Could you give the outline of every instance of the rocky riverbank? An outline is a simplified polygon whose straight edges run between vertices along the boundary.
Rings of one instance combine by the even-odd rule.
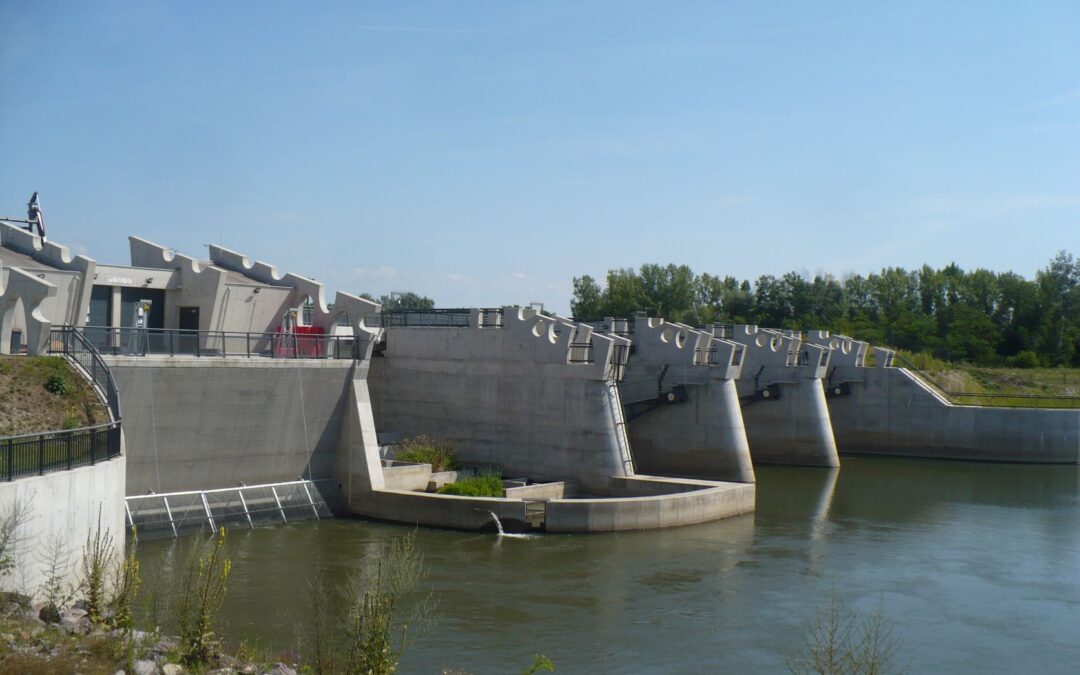
[[[181,666],[177,640],[154,632],[103,629],[92,624],[85,609],[76,604],[62,611],[42,603],[32,603],[27,596],[11,593],[0,594],[0,675],[29,675],[49,673],[77,673],[85,675],[177,675],[193,671]],[[296,675],[296,665],[265,658],[251,649],[241,646],[232,654],[222,651],[214,655],[209,666],[198,671],[210,675],[244,674],[249,675]]]

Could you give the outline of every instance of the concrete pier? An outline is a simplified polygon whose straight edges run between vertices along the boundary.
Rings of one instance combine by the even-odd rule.
[[[828,367],[831,350],[826,347],[804,342],[792,331],[779,331],[743,325],[733,327],[730,339],[744,346],[746,353],[736,387],[742,403],[742,413],[753,462],[761,463],[832,467],[839,466],[839,459],[822,382]]]
[[[715,336],[711,333],[661,319],[637,317],[633,321],[633,348],[619,390],[627,417],[630,440],[638,470],[650,474],[752,483],[755,478],[735,381],[741,371],[745,350],[741,345]],[[624,320],[609,320],[609,330],[617,330]]]

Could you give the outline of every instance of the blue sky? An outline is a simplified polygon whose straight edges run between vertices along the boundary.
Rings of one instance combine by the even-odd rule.
[[[349,291],[411,290],[432,296],[443,306],[542,302],[566,311],[572,276],[649,262],[689,264],[695,271],[748,278],[791,271],[863,274],[890,265],[957,264],[1031,275],[1062,248],[1080,252],[1080,2],[906,3],[350,2],[99,2],[2,2],[0,13],[0,214],[18,216],[32,190],[40,190],[51,237],[103,262],[128,263],[127,235],[135,234],[201,257],[212,241]]]

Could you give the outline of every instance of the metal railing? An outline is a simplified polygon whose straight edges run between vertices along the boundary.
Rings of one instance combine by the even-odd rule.
[[[174,537],[203,532],[214,532],[219,527],[253,527],[332,517],[332,512],[313,481],[299,480],[286,482],[228,488],[130,496],[125,499],[126,520],[129,528],[137,528],[140,538]]]
[[[70,430],[0,438],[0,475],[8,481],[29,476],[39,476],[53,471],[66,470],[89,465],[118,456],[121,450],[120,433],[120,422],[110,422],[105,424]]]
[[[274,358],[319,359],[358,359],[358,345],[353,336],[293,333],[261,333],[175,329],[149,329],[98,327],[74,328],[101,352],[117,356],[177,355],[201,357],[228,357],[232,356]]]
[[[119,392],[111,372],[92,345],[71,328],[58,328],[50,331],[49,352],[62,355],[87,378],[98,394],[107,404],[111,420],[102,424],[82,428],[12,436],[0,438],[0,479],[9,481],[29,476],[39,476],[53,471],[66,470],[89,465],[118,456],[121,452],[121,418]]]
[[[68,326],[51,329],[48,349],[50,353],[62,355],[79,367],[105,400],[108,406],[113,422],[120,422],[121,418],[119,391],[110,369],[101,358],[100,353],[93,343],[75,327]]]
[[[434,308],[430,309],[404,309],[388,310],[378,314],[370,315],[366,318],[367,326],[374,327],[452,327],[467,328],[472,326],[472,314],[474,310],[467,308]],[[496,328],[502,326],[502,310],[497,308],[479,308],[479,328]]]

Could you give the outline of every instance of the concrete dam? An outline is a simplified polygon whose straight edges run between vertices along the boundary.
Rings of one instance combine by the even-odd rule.
[[[645,317],[574,320],[524,308],[382,311],[377,303],[341,291],[328,303],[322,284],[215,245],[203,261],[131,236],[131,266],[102,265],[7,224],[0,224],[2,350],[47,353],[52,326],[71,327],[93,343],[116,377],[125,414],[126,494],[169,493],[302,480],[313,481],[337,511],[388,520],[467,529],[491,527],[493,516],[515,528],[578,532],[646,529],[702,522],[753,511],[755,464],[836,467],[847,453],[1080,464],[1080,411],[1011,409],[954,405],[908,370],[893,366],[890,350],[876,347],[877,363],[867,364],[869,345],[841,336],[742,326],[691,326]],[[438,494],[434,489],[465,476],[396,461],[396,441],[422,434],[452,442],[465,471],[496,467],[504,479],[504,496],[483,498]]]

